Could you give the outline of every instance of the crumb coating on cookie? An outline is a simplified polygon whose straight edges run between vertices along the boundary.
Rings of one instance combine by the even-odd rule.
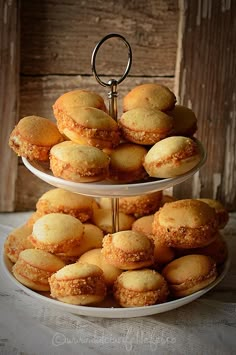
[[[152,265],[154,260],[154,245],[153,241],[148,239],[149,243],[149,247],[145,247],[142,249],[138,248],[135,251],[135,247],[130,240],[131,251],[125,250],[114,245],[111,234],[107,234],[103,239],[103,244],[102,253],[106,261],[111,264],[121,269],[136,269]]]
[[[153,239],[157,238],[157,240],[163,243],[163,245],[170,247],[183,248],[195,248],[205,246],[209,244],[214,241],[217,224],[215,217],[209,220],[208,224],[193,228],[185,226],[175,228],[171,227],[161,226],[158,222],[158,216],[155,216],[154,220],[152,225]]]
[[[49,158],[49,154],[51,147],[52,146],[43,146],[32,144],[27,141],[23,138],[21,136],[16,127],[13,131],[10,137],[9,141],[9,145],[14,151],[19,156],[25,157],[29,159],[30,160],[34,160],[47,161]]]
[[[121,306],[126,307],[133,307],[148,306],[153,304],[165,302],[169,294],[168,286],[166,280],[157,272],[153,270],[147,269],[141,269],[143,270],[131,271],[127,271],[122,273],[117,279],[114,284],[113,293],[115,298]]]
[[[47,119],[42,117],[36,116],[28,116],[21,119],[15,127],[12,132],[9,139],[9,146],[20,156],[25,157],[31,160],[38,160],[45,161],[49,159],[49,152],[52,146],[58,144],[64,140],[57,127],[54,123]]]
[[[178,166],[183,160],[199,155],[199,159],[200,159],[200,155],[199,150],[197,144],[193,141],[189,139],[188,139],[183,147],[170,155],[165,156],[160,159],[155,160],[151,162],[151,161],[144,160],[144,167],[149,169],[150,171],[153,167],[157,167],[157,168],[170,163],[174,166]]]
[[[127,214],[131,214],[137,216],[135,217],[148,215],[150,214],[157,211],[160,206],[162,197],[162,193],[163,192],[159,191],[153,193],[140,196],[128,197],[121,197],[119,200],[119,205],[120,211],[121,211]]]
[[[98,166],[93,168],[88,166],[86,165],[88,164],[78,166],[77,168],[73,166],[69,162],[64,162],[52,155],[50,155],[50,167],[54,175],[55,176],[64,178],[64,179],[73,181],[78,182],[87,182],[97,181],[105,179],[108,175],[108,165],[104,167],[105,166]]]
[[[200,275],[199,277],[195,278],[190,278],[186,279],[183,283],[179,284],[169,283],[168,280],[168,276],[165,276],[169,285],[169,288],[172,294],[176,297],[181,297],[189,295],[202,289],[210,284],[215,280],[217,276],[217,271],[216,266],[214,263],[212,267],[208,274],[204,275]]]
[[[29,241],[28,237],[32,232],[32,227],[25,225],[14,230],[9,234],[4,244],[4,249],[6,254],[13,263],[15,263],[18,259],[20,252],[26,249],[28,249],[33,248],[33,244]]]
[[[68,296],[85,295],[95,295],[105,297],[106,295],[106,285],[102,273],[99,275],[90,276],[82,278],[77,278],[66,280],[60,279],[59,281],[56,274],[52,275],[49,279],[50,288],[51,292],[51,296],[54,298],[59,298]]]
[[[112,148],[118,145],[120,141],[120,136],[117,123],[116,125],[107,125],[106,129],[102,129],[96,126],[92,127],[87,127],[77,122],[70,117],[62,111],[58,109],[57,112],[57,122],[59,130],[62,133],[69,136],[71,131],[71,135],[69,138],[72,140],[79,141],[84,138],[89,145],[94,146],[101,149],[106,148]]]
[[[32,234],[28,237],[30,241],[34,246],[35,248],[49,252],[58,254],[59,253],[64,253],[70,250],[79,246],[81,242],[82,238],[71,238],[70,240],[69,235],[64,241],[56,243],[57,242],[51,243],[49,243],[45,241],[40,241],[37,237]]]

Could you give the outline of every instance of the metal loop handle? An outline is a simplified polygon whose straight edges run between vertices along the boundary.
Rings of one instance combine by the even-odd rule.
[[[116,81],[116,85],[120,84],[126,77],[127,76],[131,66],[132,62],[132,52],[130,44],[127,41],[122,35],[114,33],[112,33],[107,35],[98,42],[93,51],[91,59],[91,63],[92,71],[95,77],[99,84],[105,87],[110,87],[111,85],[111,81],[105,82],[100,79],[97,73],[95,64],[96,62],[96,56],[99,49],[104,42],[109,39],[114,37],[118,38],[123,41],[128,49],[128,62],[125,71],[123,75],[120,79]]]

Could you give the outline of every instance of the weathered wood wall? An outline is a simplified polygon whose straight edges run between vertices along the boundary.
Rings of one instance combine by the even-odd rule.
[[[106,98],[106,89],[100,86],[92,76],[90,61],[93,48],[100,39],[109,33],[120,33],[129,41],[133,52],[133,63],[129,76],[119,87],[118,107],[120,111],[122,97],[133,87],[144,82],[161,82],[173,89],[182,103],[193,108],[199,118],[199,127],[198,136],[206,147],[208,154],[207,164],[193,179],[175,188],[175,192],[179,197],[204,196],[220,198],[231,209],[236,209],[236,183],[235,156],[236,152],[235,111],[235,31],[235,2],[228,0],[188,0],[160,0],[138,1],[93,0],[81,1],[67,0],[62,2],[55,0],[35,2],[21,0],[21,8],[16,0],[2,2],[18,9],[21,25],[21,32],[16,29],[14,15],[10,20],[14,28],[14,36],[20,38],[21,49],[20,54],[20,87],[19,96],[20,110],[18,119],[27,115],[36,114],[53,119],[52,105],[58,96],[67,91],[77,88],[86,88],[97,92]],[[1,210],[24,210],[34,209],[36,201],[41,194],[51,187],[34,176],[24,167],[19,159],[18,168],[14,163],[7,166],[5,173],[1,173]],[[104,79],[120,76],[126,65],[126,49],[116,40],[112,40],[102,47],[98,59],[98,70]],[[8,156],[13,156],[6,144],[8,132],[15,126],[16,114],[15,106],[10,105],[7,115],[10,120],[6,123],[6,114],[2,116],[5,141],[1,140],[1,158],[7,152]],[[8,69],[7,65],[1,69],[1,91],[6,86],[7,78],[4,74]],[[14,68],[17,68],[17,55],[14,55]],[[11,184],[6,184],[10,175],[12,179]],[[4,27],[9,39],[11,33]],[[17,76],[15,71],[15,82],[17,87]],[[7,198],[11,190],[11,199]],[[6,50],[11,51],[9,44]],[[17,97],[16,89],[13,97]],[[0,107],[1,113],[5,111]]]
[[[17,173],[17,157],[8,147],[8,139],[11,131],[18,119],[19,97],[18,98],[19,88],[19,13],[16,1],[0,1],[0,120],[1,124],[0,131],[0,159],[1,163],[0,176],[0,211],[10,211],[14,209],[15,203],[15,185]]]
[[[180,197],[193,196],[212,197],[220,200],[231,210],[236,210],[236,91],[235,87],[236,79],[236,1],[191,0],[187,1],[181,0],[180,7],[179,55],[176,68],[176,94],[182,104],[192,107],[198,118],[198,128],[197,136],[203,143],[207,151],[208,157],[207,163],[193,178],[175,188],[175,192]]]

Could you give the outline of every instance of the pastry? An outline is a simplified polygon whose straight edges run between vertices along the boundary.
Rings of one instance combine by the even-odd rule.
[[[167,264],[175,258],[175,252],[173,248],[167,246],[162,244],[160,240],[152,235],[152,225],[154,217],[153,215],[149,215],[140,218],[135,221],[132,226],[132,230],[141,234],[143,234],[154,241],[154,262],[153,264],[156,269],[160,269],[163,265]]]
[[[64,253],[79,245],[81,241],[83,236],[83,232],[84,228],[82,223],[74,217],[69,215],[58,213],[52,213],[43,216],[35,222],[32,233],[29,237],[29,239],[36,248],[44,250],[53,253]]]
[[[57,116],[57,124],[60,132],[68,138],[74,142],[84,145],[89,145],[94,146],[101,149],[106,148],[110,148],[114,147],[118,145],[120,140],[120,136],[117,122],[110,116],[105,112],[99,109],[92,107],[67,107],[66,113]]]
[[[199,254],[209,256],[215,261],[217,266],[222,264],[226,261],[228,254],[228,250],[227,245],[224,239],[221,234],[218,231],[216,234],[215,240],[211,243],[204,247],[199,248],[187,249],[177,249],[176,252],[177,256],[181,256],[193,254]]]
[[[157,192],[150,193],[143,195],[136,196],[122,197],[119,200],[119,205],[120,211],[124,212],[124,213],[133,215],[137,218],[141,217],[142,216],[148,215],[155,212],[159,209],[162,197],[162,193],[161,191],[157,191]]]
[[[78,261],[78,262],[82,263],[86,263],[96,265],[102,269],[106,285],[110,288],[114,283],[117,278],[122,272],[123,270],[120,269],[115,266],[112,265],[107,263],[104,257],[101,252],[102,248],[96,248],[98,249],[93,249],[86,252],[82,255],[80,257]]]
[[[170,291],[174,297],[183,297],[191,294],[204,288],[210,284],[216,279],[217,275],[216,265],[213,259],[207,256],[203,255],[197,255],[189,255],[176,259],[171,262],[163,269],[162,274],[166,280],[169,286]]]
[[[172,117],[173,117],[173,133],[171,133],[175,136],[186,136],[190,137],[194,135],[194,134],[197,130],[197,119],[194,112],[189,108],[181,105],[175,105],[174,109],[167,114]]]
[[[173,196],[163,193],[161,203],[160,202],[160,207],[163,207],[164,204],[170,202],[176,201],[178,199]]]
[[[26,249],[28,249],[33,248],[33,247],[32,243],[28,240],[28,236],[32,233],[32,226],[23,225],[23,226],[17,228],[10,232],[10,234],[8,235],[4,244],[4,249],[6,254],[10,260],[14,263],[16,262],[19,256],[20,252]]]
[[[136,144],[128,143],[122,143],[109,154],[110,157],[109,178],[111,181],[123,183],[128,183],[140,180],[148,176],[143,166],[143,160],[148,150],[144,147]]]
[[[149,150],[144,159],[144,163],[143,165],[148,174],[152,177],[163,178],[169,178],[178,176],[183,174],[189,171],[193,168],[200,162],[201,158],[201,154],[198,145],[190,138],[178,136],[172,136],[164,139],[158,142]]]
[[[92,249],[97,248],[101,248],[102,246],[103,237],[103,233],[101,229],[94,225],[92,224],[87,223],[83,224],[84,229],[83,236],[78,246],[74,247],[66,252],[57,254],[60,258],[67,262],[67,263],[76,262],[81,255]]]
[[[95,200],[91,197],[89,197],[71,192],[60,188],[56,188],[48,191],[41,196],[38,201],[36,205],[37,211],[39,214],[43,215],[51,213],[60,213],[69,214],[77,218],[82,222],[85,222],[92,218],[93,212],[93,205]]]
[[[9,140],[9,146],[20,156],[28,158],[30,160],[36,160],[45,161],[49,159],[49,152],[51,147],[64,140],[58,129],[56,125],[48,119],[37,116],[28,116],[21,119],[15,127],[11,133]]]
[[[78,182],[89,182],[98,181],[102,180],[107,177],[108,173],[109,164],[110,160],[107,154],[104,153],[99,149],[95,147],[82,145],[70,141],[66,141],[56,145],[51,149],[50,154],[50,166],[54,176],[60,177],[67,180]]]
[[[26,222],[26,224],[28,227],[32,227],[37,220],[42,217],[42,214],[36,211],[34,211],[30,216]]]
[[[211,243],[215,239],[218,226],[217,218],[214,209],[213,209],[205,203],[194,199],[185,199],[167,203],[158,211],[154,214],[154,218],[152,226],[152,232],[155,238],[156,238],[163,244],[171,247],[182,248],[195,248],[205,246]]]
[[[156,108],[162,111],[172,110],[176,102],[176,98],[174,94],[166,86],[158,84],[152,83],[148,83],[137,86],[130,91],[124,98],[123,103],[123,111],[125,112],[138,107],[152,108]]]
[[[163,277],[157,272],[153,270],[148,269],[144,269],[140,270],[124,271],[117,279],[114,285],[114,297],[122,307],[136,307],[149,306],[151,305],[165,302],[169,293],[167,283]]]
[[[105,259],[108,263],[117,267],[123,270],[137,269],[149,266],[153,264],[154,247],[153,243],[150,239],[143,235],[136,232],[129,230],[118,232],[104,236],[103,243],[102,253]]]
[[[100,302],[105,298],[106,294],[106,287],[104,279],[102,270],[98,266],[90,264],[75,263],[73,264],[67,265],[52,275],[49,279],[50,288],[52,297],[66,303],[81,305],[85,305]]]
[[[107,112],[107,109],[104,100],[101,96],[94,92],[88,90],[80,89],[67,92],[60,96],[56,101],[53,106],[53,111],[56,119],[63,119],[63,117],[67,117],[70,113],[72,111],[78,110],[82,107],[93,107]]]
[[[157,109],[148,108],[142,107],[138,107],[123,113],[123,114],[118,121],[118,124],[120,128],[123,138],[129,141],[137,144],[148,145],[152,145],[171,134],[173,125],[173,118],[169,116],[165,113]]]
[[[59,258],[45,251],[36,249],[26,249],[20,253],[19,257],[17,261],[14,265],[12,269],[13,274],[18,281],[24,285],[34,290],[39,291],[49,291],[50,287],[49,286],[48,278],[54,273],[60,269],[65,266],[64,262]]]
[[[229,218],[229,214],[227,210],[221,202],[217,200],[213,199],[205,198],[201,198],[200,201],[207,203],[210,207],[214,208],[217,216],[218,221],[219,229],[223,229],[226,225],[228,222]]]
[[[112,233],[113,220],[112,215],[112,210],[110,209],[105,209],[101,208],[94,211],[93,218],[93,223],[102,230],[105,234],[108,233]],[[118,216],[119,222],[119,230],[127,230],[131,229],[132,223],[133,223],[135,219],[133,216],[127,215],[122,212],[119,212]]]

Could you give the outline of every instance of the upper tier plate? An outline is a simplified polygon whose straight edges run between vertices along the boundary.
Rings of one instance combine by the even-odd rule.
[[[35,175],[49,184],[59,188],[63,188],[72,192],[95,197],[115,197],[130,196],[141,195],[158,191],[168,188],[181,183],[195,174],[202,166],[206,160],[206,153],[201,143],[196,138],[195,140],[199,146],[201,153],[201,159],[196,167],[184,174],[174,178],[162,179],[157,179],[151,178],[148,180],[136,183],[122,184],[116,184],[105,180],[100,182],[90,183],[78,183],[53,176],[52,172],[49,168],[49,163],[47,163],[36,161],[30,161],[25,158],[22,158],[24,165]]]

